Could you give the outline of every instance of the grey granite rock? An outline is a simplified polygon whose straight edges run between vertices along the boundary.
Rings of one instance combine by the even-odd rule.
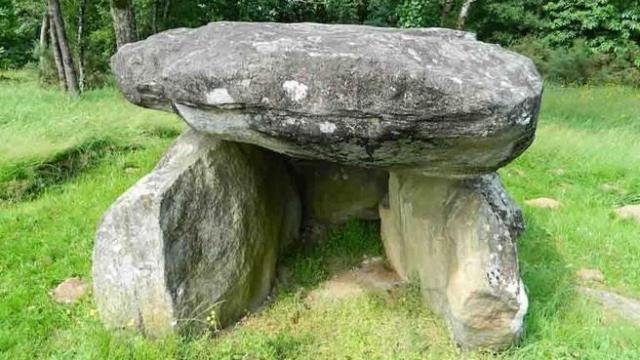
[[[298,235],[300,223],[300,203],[284,162],[280,156],[251,145],[229,143],[190,131],[179,138],[152,172],[121,196],[104,216],[98,228],[93,258],[94,294],[100,315],[106,325],[113,328],[135,327],[150,335],[160,335],[168,332],[200,330],[207,326],[224,326],[260,304],[269,293],[274,275],[277,257],[280,247]]]
[[[466,348],[486,348],[499,349],[507,347],[520,337],[523,327],[523,318],[527,310],[528,302],[523,283],[520,279],[515,241],[524,229],[521,211],[506,193],[497,174],[491,174],[472,179],[463,180],[423,177],[410,172],[394,173],[390,175],[389,201],[380,207],[382,237],[389,260],[398,273],[405,279],[416,278],[420,283],[424,296],[434,309],[444,317],[451,329],[457,343]]]
[[[342,224],[350,219],[373,220],[379,220],[378,205],[387,193],[388,183],[388,172],[381,170],[360,168],[335,164],[322,161],[292,161],[300,179],[303,202],[308,225],[314,224],[319,225]]]
[[[529,59],[495,45],[476,41],[471,34],[445,29],[392,29],[347,25],[250,23],[217,22],[197,29],[176,29],[152,36],[145,40],[122,47],[111,61],[120,88],[129,100],[142,106],[177,112],[194,128],[230,140],[255,144],[296,157],[325,160],[349,165],[395,169],[415,168],[426,174],[470,175],[490,172],[506,164],[525,150],[533,141],[542,90],[541,78]]]

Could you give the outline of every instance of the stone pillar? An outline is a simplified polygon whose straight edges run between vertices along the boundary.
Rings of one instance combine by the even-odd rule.
[[[227,325],[261,304],[270,291],[275,272],[277,256],[282,246],[298,236],[301,212],[297,189],[284,161],[280,156],[254,146],[220,141],[208,135],[189,131],[179,138],[151,173],[143,178],[117,200],[104,216],[98,228],[93,258],[94,295],[101,318],[109,328],[134,327],[149,335],[161,335],[168,332],[197,332],[206,327]]]
[[[302,183],[302,188],[303,203],[308,221],[319,224],[341,224],[352,218],[366,220],[379,220],[378,208],[380,201],[386,196],[388,184],[388,174],[385,170],[346,166],[323,161],[303,160],[292,160]]]
[[[456,342],[465,348],[484,347],[496,349],[507,347],[520,337],[528,302],[524,287],[519,275],[516,245],[515,241],[524,229],[521,211],[505,191],[497,174],[484,175],[470,179],[455,179],[428,177],[408,171],[397,171],[390,174],[388,201],[381,203],[380,210],[382,239],[390,262],[402,278],[419,280],[424,296],[433,308],[445,318],[453,333]]]

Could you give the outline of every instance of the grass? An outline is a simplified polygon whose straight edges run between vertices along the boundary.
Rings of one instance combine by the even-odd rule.
[[[570,88],[550,86],[546,89],[538,137],[531,149],[501,172],[506,186],[517,201],[540,196],[554,197],[564,205],[555,211],[523,207],[528,229],[519,242],[520,265],[530,298],[530,310],[526,318],[526,334],[521,344],[503,353],[461,352],[451,342],[441,320],[423,306],[415,286],[407,286],[387,295],[370,294],[338,302],[309,306],[303,301],[305,294],[334,272],[355,265],[363,255],[378,255],[382,252],[375,225],[354,221],[334,233],[320,246],[296,250],[284,260],[292,278],[263,309],[233,328],[196,338],[147,339],[130,332],[109,332],[100,325],[91,296],[72,307],[53,303],[48,292],[66,277],[79,276],[90,280],[90,262],[95,226],[100,216],[119,195],[152,168],[170,142],[184,127],[174,116],[140,109],[125,103],[114,88],[88,92],[80,101],[69,100],[54,89],[41,89],[29,72],[4,74],[13,80],[0,80],[0,358],[13,359],[293,359],[640,359],[640,328],[612,315],[576,292],[575,270],[581,267],[597,267],[606,275],[603,286],[629,296],[640,297],[640,225],[613,217],[612,208],[640,200],[640,91],[622,87]]]

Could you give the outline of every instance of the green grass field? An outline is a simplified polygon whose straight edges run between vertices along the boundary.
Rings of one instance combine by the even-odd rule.
[[[59,282],[74,275],[90,280],[91,256],[95,226],[102,213],[122,193],[152,168],[167,146],[184,127],[175,116],[137,108],[125,102],[115,89],[89,91],[80,101],[69,100],[56,89],[41,89],[30,72],[5,73],[0,79],[0,358],[13,359],[364,359],[640,359],[640,328],[610,313],[576,292],[575,270],[582,267],[599,268],[606,277],[601,286],[640,299],[640,224],[616,218],[611,210],[620,205],[640,202],[640,91],[621,87],[576,88],[546,87],[537,140],[529,151],[500,172],[508,189],[521,205],[525,199],[543,196],[555,198],[564,204],[558,211],[523,207],[528,228],[519,243],[521,270],[531,300],[523,343],[501,354],[462,352],[452,344],[442,321],[422,305],[419,293],[411,284],[389,294],[369,294],[342,301],[308,307],[302,298],[335,270],[354,266],[363,255],[379,255],[382,251],[375,225],[353,222],[333,234],[321,246],[292,252],[284,261],[292,273],[292,283],[281,288],[265,308],[229,330],[196,338],[173,337],[151,340],[130,332],[111,333],[101,326],[91,296],[72,306],[56,304],[48,294]]]

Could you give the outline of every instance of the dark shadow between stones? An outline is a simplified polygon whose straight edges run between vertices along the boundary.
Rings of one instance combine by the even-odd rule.
[[[353,219],[342,225],[328,226],[325,234],[314,242],[302,242],[288,250],[279,258],[279,270],[278,286],[280,290],[294,292],[301,289],[308,289],[316,287],[322,282],[342,271],[348,270],[358,265],[364,257],[383,256],[384,252],[380,234],[380,222]],[[287,273],[288,280],[282,279],[283,271]]]

